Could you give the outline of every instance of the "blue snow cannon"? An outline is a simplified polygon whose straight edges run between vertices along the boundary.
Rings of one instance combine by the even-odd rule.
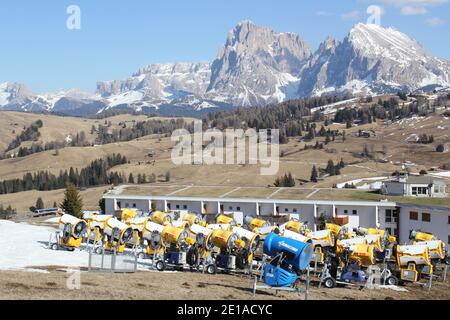
[[[273,258],[280,254],[284,254],[283,258],[285,263],[291,265],[295,269],[299,271],[303,271],[309,266],[312,259],[313,253],[313,247],[312,243],[307,242],[307,243],[302,242],[293,239],[282,237],[274,233],[270,233],[265,239],[264,244],[264,253],[269,256]]]

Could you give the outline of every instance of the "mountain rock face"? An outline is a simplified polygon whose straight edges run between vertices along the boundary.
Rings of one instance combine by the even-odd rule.
[[[279,102],[289,97],[289,85],[298,81],[297,76],[312,52],[308,44],[295,33],[276,33],[264,27],[257,26],[251,22],[242,22],[229,33],[225,44],[221,49],[211,68],[212,75],[208,90],[208,94],[211,98],[228,101],[235,105],[262,105],[273,102]]]
[[[193,115],[212,110],[241,106],[261,106],[290,99],[317,95],[346,93],[363,95],[416,90],[450,86],[450,61],[432,57],[418,42],[393,28],[385,28],[375,25],[357,24],[342,42],[328,37],[313,54],[310,47],[299,35],[292,33],[278,33],[245,20],[230,31],[214,62],[158,64],[144,66],[128,79],[98,82],[96,95],[76,90],[61,91],[53,94],[34,94],[21,84],[0,83],[0,109],[39,112],[53,112],[80,116],[96,114],[113,108],[152,112],[167,115]]]
[[[333,40],[328,40],[322,44],[302,72],[299,88],[299,96],[319,95],[327,92],[346,91],[353,93],[381,93],[401,90],[412,91],[431,85],[449,86],[450,80],[450,62],[432,57],[427,52],[418,42],[393,28],[385,28],[371,24],[358,24],[352,29],[347,37],[340,44]]]

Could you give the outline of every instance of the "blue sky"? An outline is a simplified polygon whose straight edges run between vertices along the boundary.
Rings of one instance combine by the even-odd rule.
[[[34,92],[47,92],[70,88],[79,88],[93,92],[99,80],[125,79],[144,64],[183,61],[210,61],[215,57],[228,32],[240,21],[248,19],[277,31],[297,32],[308,41],[314,50],[329,35],[342,40],[354,24],[367,21],[366,9],[370,5],[379,5],[383,7],[382,26],[393,26],[415,38],[427,48],[433,55],[450,59],[450,0],[271,0],[136,0],[122,1],[100,0],[41,0],[37,1],[21,0],[8,1],[2,0],[0,4],[0,36],[1,42],[0,83],[8,81],[25,83]],[[74,4],[81,8],[81,30],[70,30],[66,28],[67,7]]]

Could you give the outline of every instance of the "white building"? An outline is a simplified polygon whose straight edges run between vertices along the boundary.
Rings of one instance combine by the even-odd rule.
[[[384,181],[381,190],[384,195],[402,196],[429,197],[447,197],[446,188],[446,183],[442,180],[431,176],[423,175],[411,175],[404,173],[406,174],[400,174],[393,179]]]
[[[119,194],[111,192],[104,195],[106,206],[106,213],[113,214],[121,209],[132,208],[145,212],[149,212],[153,210],[168,211],[175,210],[184,210],[204,214],[209,222],[213,222],[216,215],[226,212],[243,212],[244,216],[259,216],[267,220],[277,223],[281,223],[290,217],[295,217],[307,223],[310,229],[317,230],[316,219],[322,216],[333,218],[343,218],[348,219],[347,227],[351,230],[359,226],[367,228],[374,227],[389,230],[390,234],[396,235],[401,243],[407,243],[409,239],[409,233],[413,229],[431,232],[443,240],[450,241],[450,208],[398,204],[394,202],[381,201],[377,202],[373,201],[293,200],[230,198],[185,197],[167,196],[135,196],[127,194]]]

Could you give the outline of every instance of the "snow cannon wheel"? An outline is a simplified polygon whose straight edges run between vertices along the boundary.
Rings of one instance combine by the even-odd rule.
[[[335,288],[336,286],[336,280],[330,277],[329,277],[324,280],[324,286],[329,289]]]
[[[55,243],[51,245],[51,249],[55,251],[59,250],[58,249],[58,245],[59,244]]]
[[[390,285],[394,286],[398,285],[399,281],[395,276],[391,276],[387,278],[386,281],[387,284]]]
[[[213,264],[211,264],[207,266],[206,269],[207,274],[211,275],[215,275],[217,271],[217,267]]]
[[[165,271],[166,266],[164,262],[165,261],[160,260],[158,261],[157,261],[156,265],[156,269],[161,272]]]

